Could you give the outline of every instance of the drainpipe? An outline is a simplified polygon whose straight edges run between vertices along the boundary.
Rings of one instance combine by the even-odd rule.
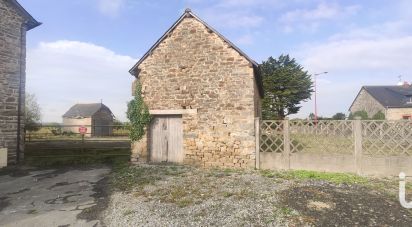
[[[21,122],[22,108],[21,106],[23,102],[22,101],[22,82],[24,74],[23,61],[24,54],[23,53],[24,47],[25,49],[24,36],[25,34],[27,21],[25,21],[21,26],[21,31],[20,29],[21,34],[20,41],[20,56],[19,77],[19,82],[18,95],[17,124],[17,139],[16,160],[18,164],[21,160],[20,161],[21,153],[21,149],[20,145],[21,141]]]

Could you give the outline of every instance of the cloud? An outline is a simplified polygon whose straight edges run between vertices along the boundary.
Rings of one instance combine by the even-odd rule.
[[[218,3],[219,8],[220,7],[228,8],[239,7],[254,7],[252,8],[261,7],[267,7],[271,6],[273,7],[278,5],[283,1],[273,0],[223,0]]]
[[[202,10],[200,12],[203,17],[209,22],[220,27],[227,28],[235,29],[246,28],[255,28],[260,26],[264,20],[264,18],[251,12],[243,11],[244,10],[236,11],[238,10],[233,10],[229,12],[222,12],[221,9],[213,8]]]
[[[341,6],[341,5],[334,3],[329,4],[325,3],[319,3],[316,8],[310,9],[297,9],[289,11],[281,15],[278,21],[283,24],[285,32],[291,32],[296,29],[303,30],[316,31],[320,25],[320,21],[331,20],[335,20],[343,18],[354,14],[358,12],[361,7],[358,5]]]
[[[327,71],[330,73],[323,77],[331,82],[327,84],[320,80],[318,85],[318,102],[321,115],[330,116],[339,111],[346,112],[362,85],[395,85],[398,81],[398,75],[403,75],[404,80],[411,81],[412,61],[412,36],[410,32],[412,27],[406,18],[397,18],[393,21],[385,21],[379,24],[373,24],[361,27],[353,27],[332,35],[323,42],[312,43],[306,43],[297,47],[295,52],[292,55],[297,57],[304,67],[312,74],[318,72]],[[313,100],[303,104],[301,112],[294,116],[304,117],[313,111]]]
[[[236,44],[241,45],[249,45],[254,43],[253,38],[251,34],[248,34],[244,35],[238,38],[235,42]]]
[[[303,56],[304,60],[303,63],[314,70],[348,71],[353,70],[367,70],[371,72],[381,71],[387,69],[397,69],[400,71],[408,72],[412,71],[412,55],[410,54],[412,51],[412,36],[405,36],[403,37],[399,37],[376,39],[348,39],[332,41],[309,47],[304,50]]]
[[[124,6],[125,2],[125,0],[97,0],[98,8],[101,13],[105,15],[113,17],[117,16],[120,11]]]
[[[35,94],[42,109],[43,119],[44,122],[61,122],[61,117],[69,107],[77,103],[94,103],[103,101],[112,111],[116,117],[125,120],[126,102],[131,99],[131,88],[132,76],[127,72],[136,61],[133,57],[119,55],[110,50],[94,44],[75,41],[60,40],[55,42],[43,42],[33,49],[28,49],[27,56],[27,91]]]

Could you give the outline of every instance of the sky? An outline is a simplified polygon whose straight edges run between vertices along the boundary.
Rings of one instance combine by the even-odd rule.
[[[35,94],[42,109],[42,122],[61,122],[61,116],[75,103],[104,102],[119,120],[126,121],[126,104],[131,98],[131,84],[134,78],[127,72],[137,61],[179,17],[187,7],[230,40],[259,64],[270,56],[277,57],[282,54],[288,54],[295,59],[311,74],[329,72],[318,77],[317,89],[318,113],[322,116],[330,116],[337,112],[347,112],[362,85],[394,85],[398,83],[400,74],[403,81],[412,81],[412,1],[406,0],[347,0],[343,1],[325,0],[186,0],[180,1],[164,0],[21,0],[19,1],[42,25],[27,33],[27,91]],[[303,103],[300,112],[290,117],[307,117],[314,109],[313,99]]]

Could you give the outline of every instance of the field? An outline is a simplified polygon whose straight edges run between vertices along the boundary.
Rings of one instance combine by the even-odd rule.
[[[117,139],[114,138],[110,139],[88,139],[83,141],[81,140],[57,140],[29,142],[26,143],[25,154],[25,160],[26,164],[37,166],[55,166],[65,164],[80,164],[103,163],[112,162],[116,160],[127,161],[130,159],[130,141],[126,139]]]

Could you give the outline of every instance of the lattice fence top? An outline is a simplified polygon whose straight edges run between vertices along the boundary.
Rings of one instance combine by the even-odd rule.
[[[354,145],[352,138],[353,134],[353,121],[327,120],[316,121],[307,120],[289,121],[290,145],[290,149],[292,153],[300,152],[317,153],[353,153]]]
[[[364,154],[375,155],[412,155],[412,122],[408,121],[362,121],[362,146]]]
[[[337,120],[322,120],[317,122],[310,120],[295,120],[289,122],[291,133],[314,134],[319,135],[348,136],[352,136],[353,130],[353,122],[348,120],[349,121]]]
[[[284,138],[283,134],[284,132],[284,128],[283,121],[262,121],[261,125],[260,126],[261,131],[260,142],[260,151],[263,152],[269,152],[280,153],[283,151],[284,147]]]
[[[408,121],[392,121],[364,120],[360,121],[361,133],[356,134],[354,129],[356,121],[348,120],[321,120],[317,122],[309,120],[294,120],[290,121],[262,121],[260,126],[260,152],[275,152],[279,153],[283,151],[286,143],[289,143],[289,148],[291,153],[304,152],[344,153],[354,153],[354,149],[355,137],[362,141],[362,154],[367,155],[412,155],[412,122]],[[285,142],[285,134],[289,136]],[[288,128],[287,132],[283,131]],[[288,124],[286,128],[285,122]]]
[[[283,134],[283,121],[267,120],[261,122],[261,131],[262,135],[264,134],[268,135],[268,134],[272,135],[273,134]]]

